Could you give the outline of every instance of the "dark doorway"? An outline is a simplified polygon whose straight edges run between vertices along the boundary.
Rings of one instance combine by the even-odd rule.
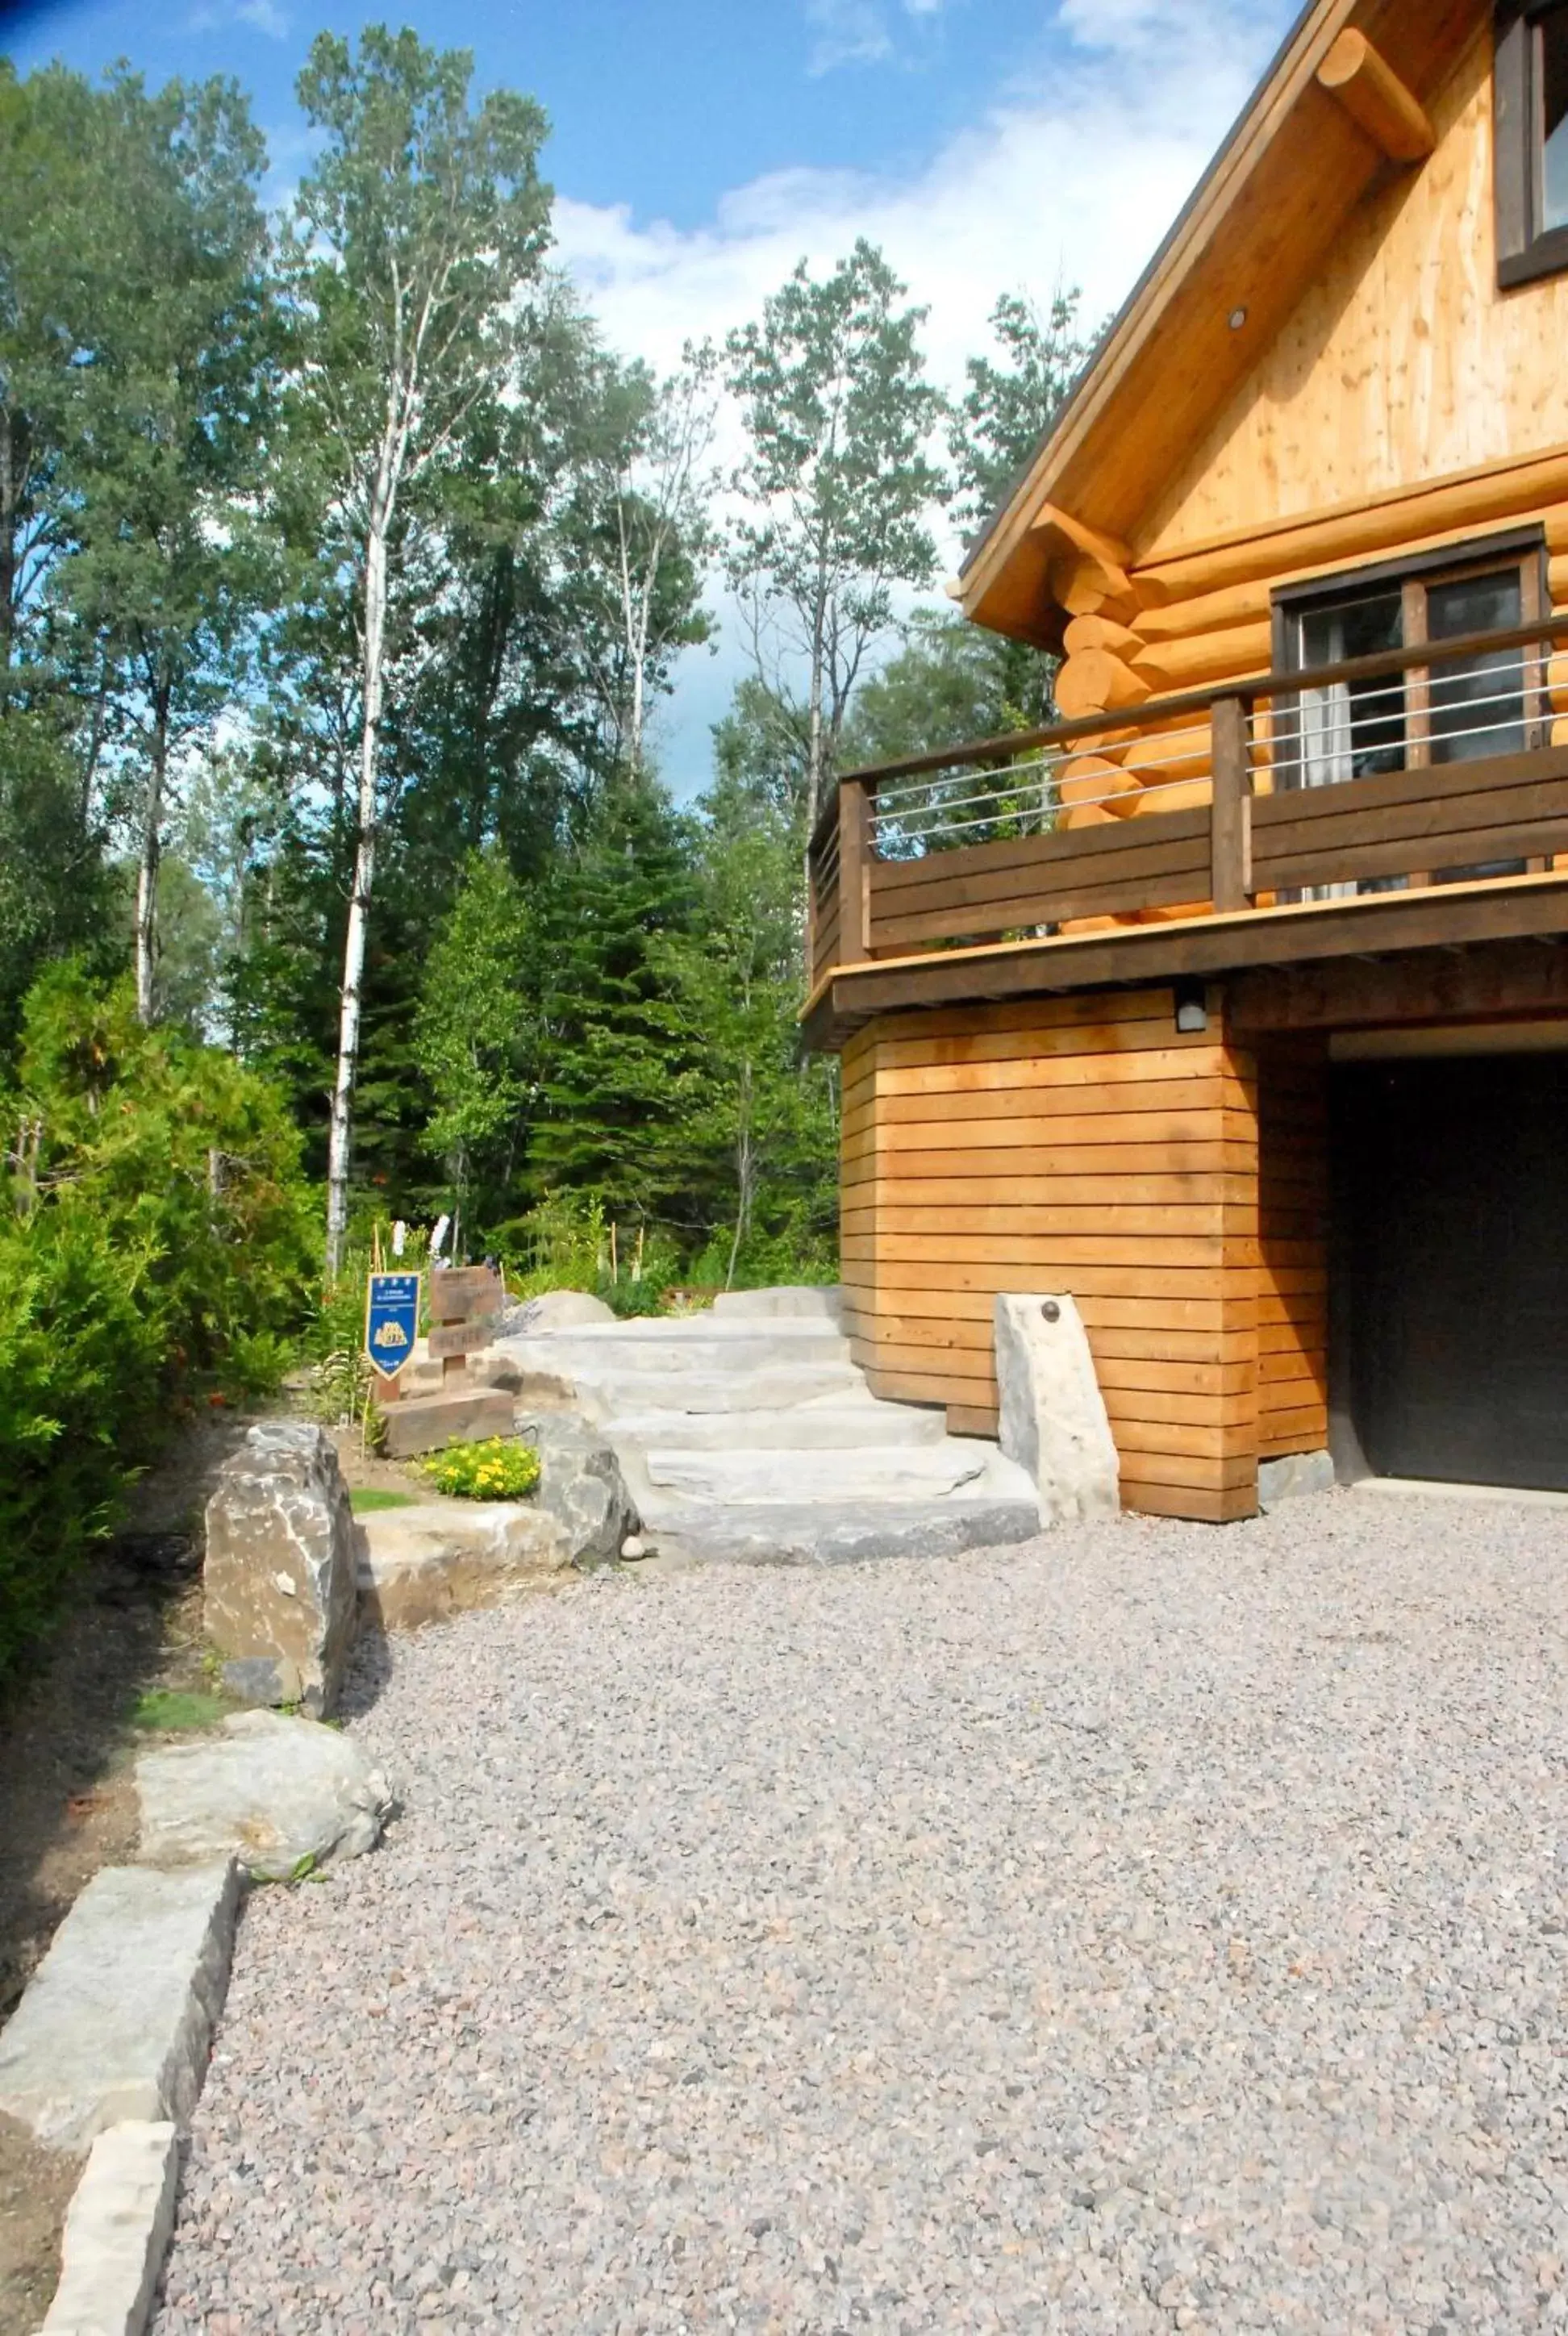
[[[1407,1059],[1339,1066],[1333,1076],[1335,1332],[1352,1419],[1368,1465],[1378,1475],[1568,1491],[1568,1057],[1555,1053]]]

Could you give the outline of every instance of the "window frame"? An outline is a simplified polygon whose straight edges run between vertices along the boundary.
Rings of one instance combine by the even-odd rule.
[[[1300,618],[1314,610],[1398,586],[1402,595],[1402,631],[1408,648],[1428,642],[1428,595],[1433,588],[1514,568],[1519,573],[1521,622],[1544,621],[1552,609],[1544,527],[1539,523],[1315,578],[1300,585],[1276,588],[1271,601],[1272,661],[1276,674],[1302,672]],[[1405,669],[1405,769],[1431,766],[1430,666]],[[1533,652],[1523,660],[1521,692],[1526,752],[1547,744],[1551,718],[1544,657]],[[1275,703],[1273,718],[1282,766],[1299,766],[1302,726],[1300,696],[1282,695]],[[1399,884],[1424,889],[1434,881],[1429,875],[1415,872]],[[1533,871],[1551,863],[1533,861],[1523,864]]]
[[[1568,225],[1546,230],[1541,224],[1543,126],[1537,34],[1547,16],[1568,15],[1568,0],[1496,0],[1494,35],[1494,132],[1496,273],[1499,288],[1506,291],[1568,270]]]

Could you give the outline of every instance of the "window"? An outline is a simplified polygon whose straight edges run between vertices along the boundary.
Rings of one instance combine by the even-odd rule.
[[[1389,772],[1518,752],[1543,743],[1540,658],[1534,651],[1509,647],[1371,679],[1335,682],[1281,703],[1275,783],[1283,787],[1331,785]],[[1542,616],[1545,605],[1544,555],[1539,529],[1479,545],[1452,549],[1410,562],[1315,583],[1276,596],[1275,664],[1281,672],[1305,672],[1386,650],[1511,629]],[[1449,871],[1437,881],[1517,871],[1519,862]],[[1403,888],[1408,879],[1394,878],[1330,888],[1349,892]]]
[[[1505,288],[1568,269],[1568,0],[1504,0],[1495,15],[1495,204],[1499,284]]]

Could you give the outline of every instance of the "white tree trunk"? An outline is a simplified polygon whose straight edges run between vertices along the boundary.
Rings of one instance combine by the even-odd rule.
[[[378,823],[376,763],[382,696],[386,595],[386,513],[379,496],[367,527],[363,661],[363,693],[355,871],[347,920],[340,1001],[339,1040],[329,1129],[326,1269],[329,1279],[341,1270],[347,1225],[352,1142],[352,1107],[360,1034],[363,978],[369,909],[374,880]]]

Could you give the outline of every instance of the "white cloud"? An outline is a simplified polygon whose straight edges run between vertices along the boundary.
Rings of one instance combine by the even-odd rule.
[[[988,316],[999,292],[1019,289],[1043,302],[1059,284],[1081,286],[1086,319],[1098,320],[1125,298],[1223,135],[1292,13],[1290,0],[1061,0],[1053,61],[910,174],[798,170],[777,172],[726,193],[708,223],[690,230],[635,219],[628,209],[557,201],[559,249],[614,344],[668,371],[687,338],[715,337],[754,316],[802,258],[823,274],[862,235],[880,246],[929,314],[923,341],[932,377],[953,393],[963,387],[965,358],[989,346]],[[703,726],[720,708],[734,652],[732,640],[717,662],[701,661],[671,713],[667,768],[682,789],[701,781],[707,756]]]
[[[843,64],[880,63],[891,54],[893,46],[885,10],[879,0],[807,0],[806,18],[819,34],[811,52],[810,72],[820,75]]]
[[[290,17],[272,0],[239,0],[234,12],[238,19],[271,38],[281,39],[287,37],[290,27]]]

